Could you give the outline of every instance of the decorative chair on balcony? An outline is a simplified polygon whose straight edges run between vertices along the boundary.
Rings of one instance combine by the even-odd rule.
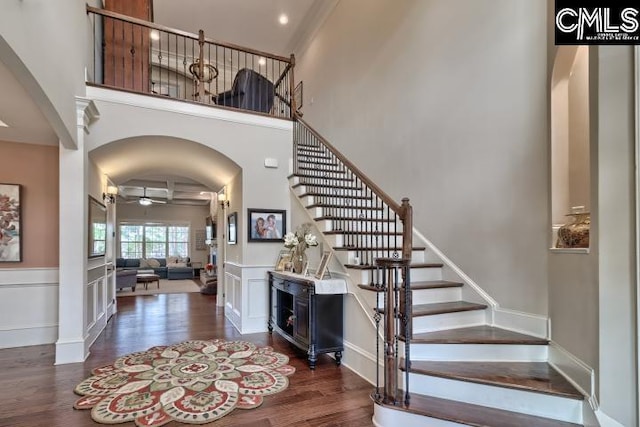
[[[257,72],[243,67],[236,75],[230,91],[223,92],[214,97],[214,101],[218,105],[250,110],[258,112],[269,113],[273,105],[274,99],[274,86],[272,82]]]

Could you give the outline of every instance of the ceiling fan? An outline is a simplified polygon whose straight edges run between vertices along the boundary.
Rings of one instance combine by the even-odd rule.
[[[146,196],[146,187],[144,187],[143,192],[143,196],[139,197],[139,199],[137,200],[133,200],[126,203],[138,203],[143,206],[149,206],[152,204],[164,204],[168,203],[164,200],[153,199]]]

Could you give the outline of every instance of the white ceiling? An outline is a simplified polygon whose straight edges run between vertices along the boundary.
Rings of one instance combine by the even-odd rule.
[[[203,29],[207,38],[231,43],[284,56],[288,56],[306,40],[338,0],[154,0],[154,21],[159,24],[193,33]],[[152,197],[176,199],[190,195],[197,204],[202,198],[199,191],[218,191],[238,170],[237,165],[217,153],[198,144],[175,140],[152,138],[138,138],[109,145],[91,153],[91,158],[116,184],[121,185],[121,192],[125,197],[141,195],[143,186],[156,189]],[[0,140],[47,145],[57,145],[60,141],[37,105],[0,60],[0,119],[10,126],[0,128]],[[180,156],[172,156],[157,148],[160,143],[169,151],[175,150],[176,144],[194,144],[188,151],[181,145]],[[147,154],[151,151],[162,151],[165,159],[175,159],[171,163]],[[277,21],[282,12],[288,14],[289,22],[285,27]],[[148,150],[152,143],[156,150]],[[176,163],[176,157],[184,160]]]

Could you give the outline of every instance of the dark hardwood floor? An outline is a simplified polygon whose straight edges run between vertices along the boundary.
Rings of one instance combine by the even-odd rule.
[[[109,322],[106,329],[92,346],[89,358],[83,363],[54,366],[54,345],[46,345],[0,350],[0,427],[68,427],[101,425],[92,421],[89,411],[74,410],[72,406],[77,397],[73,392],[74,386],[88,376],[92,368],[110,364],[119,356],[158,345],[166,345],[190,339],[223,338],[229,340],[242,339],[262,346],[268,345],[290,357],[290,364],[296,368],[296,373],[290,377],[290,387],[282,393],[266,397],[262,407],[251,410],[238,410],[208,425],[217,426],[247,426],[256,427],[279,426],[372,426],[373,404],[369,396],[374,387],[343,366],[339,367],[326,355],[320,355],[315,372],[308,369],[306,357],[278,335],[265,333],[241,335],[225,319],[222,308],[215,307],[215,297],[192,293],[118,298],[118,312]],[[172,421],[168,427],[183,425]],[[121,426],[134,426],[128,423]]]

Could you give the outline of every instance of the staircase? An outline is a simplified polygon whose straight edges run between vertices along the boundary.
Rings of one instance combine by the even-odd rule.
[[[370,315],[379,328],[383,325],[385,342],[376,346],[383,349],[384,355],[378,354],[384,378],[372,395],[375,404],[373,421],[376,426],[545,426],[583,426],[584,396],[548,363],[548,340],[490,326],[490,307],[483,303],[462,300],[465,283],[443,280],[443,263],[430,259],[425,247],[412,246],[412,234],[404,234],[404,229],[412,231],[411,212],[408,200],[396,205],[340,153],[298,117],[294,125],[294,173],[290,177],[291,187],[346,270],[360,299],[372,308]],[[387,317],[388,312],[400,313],[392,318]],[[377,264],[394,265],[390,270]],[[397,331],[390,334],[388,330],[396,325]]]

